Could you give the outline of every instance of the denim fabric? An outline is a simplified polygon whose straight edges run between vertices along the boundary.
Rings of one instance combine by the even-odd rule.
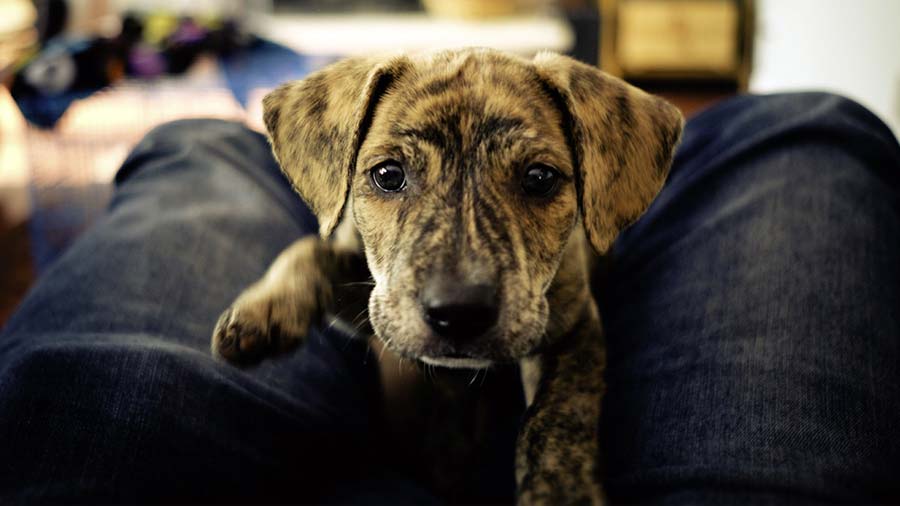
[[[307,347],[292,356],[244,371],[215,362],[209,354],[209,339],[218,314],[293,240],[316,229],[315,221],[281,176],[264,138],[237,124],[215,121],[185,121],[164,126],[148,135],[136,148],[118,174],[114,198],[106,217],[80,239],[39,281],[0,336],[0,497],[8,499],[119,501],[150,500],[290,500],[326,492],[336,479],[355,474],[355,457],[364,458],[371,410],[369,391],[378,384],[372,362],[366,360],[366,346],[334,332],[313,334]]]
[[[857,104],[825,93],[734,98],[690,120],[668,184],[650,210],[614,244],[608,275],[596,287],[610,347],[602,431],[609,494],[616,501],[690,504],[703,502],[780,503],[826,500],[873,501],[898,498],[900,444],[891,431],[900,424],[900,325],[897,314],[900,285],[900,147],[885,126]],[[208,339],[218,314],[291,241],[315,230],[314,220],[278,172],[264,138],[233,123],[188,120],[159,128],[139,144],[119,173],[113,202],[105,218],[81,238],[39,281],[0,336],[0,499],[12,501],[259,500],[428,501],[428,496],[400,476],[382,479],[367,450],[378,436],[377,377],[365,345],[336,332],[313,332],[305,349],[245,372],[211,360]],[[347,494],[359,482],[370,491]]]
[[[900,148],[890,130],[858,104],[826,93],[735,98],[690,120],[667,185],[643,218],[623,234],[614,246],[612,272],[598,293],[608,340],[609,363],[603,425],[610,496],[617,501],[691,504],[706,502],[790,502],[798,499],[863,501],[900,499],[900,443],[892,430],[900,425],[900,168]]]

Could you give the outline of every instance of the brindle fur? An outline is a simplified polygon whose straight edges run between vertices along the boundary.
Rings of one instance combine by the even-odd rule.
[[[212,337],[213,354],[242,365],[292,348],[325,313],[347,305],[335,291],[374,278],[368,298],[368,317],[373,332],[394,354],[451,366],[485,367],[493,363],[519,361],[529,407],[519,437],[515,464],[520,504],[601,503],[602,496],[597,465],[599,450],[597,436],[605,357],[600,318],[588,286],[588,255],[605,252],[620,231],[643,213],[664,182],[684,120],[673,106],[594,68],[548,52],[527,61],[490,50],[468,49],[419,55],[346,60],[271,92],[264,100],[265,119],[273,149],[283,171],[320,220],[320,238],[305,237],[280,255],[264,278],[244,292],[223,315]],[[425,282],[442,277],[469,283],[495,283],[501,300],[498,324],[484,336],[462,344],[434,338],[423,320],[419,297]],[[530,198],[519,186],[525,169],[534,161],[554,166],[564,175],[559,192],[551,198]],[[408,175],[405,191],[388,195],[372,187],[369,170],[387,158],[401,161]],[[474,359],[440,360],[450,352],[464,352]]]

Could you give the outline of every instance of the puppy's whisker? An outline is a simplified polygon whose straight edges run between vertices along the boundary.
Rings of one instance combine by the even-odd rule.
[[[367,309],[363,309],[350,323],[350,325],[353,329],[355,333],[360,333],[364,328],[370,321],[367,313]]]
[[[352,319],[351,324],[355,325],[358,319],[362,316],[367,315],[368,309],[369,308],[365,308],[362,310]],[[366,316],[366,320],[367,319],[369,318]]]
[[[370,322],[370,321],[367,316],[366,318],[365,318],[359,322],[353,325],[354,331],[358,333],[362,331],[364,326]]]
[[[327,325],[323,330],[324,332],[328,332],[329,331],[336,325],[338,317],[334,317],[329,320],[329,321]]]
[[[384,342],[381,348],[381,350],[379,356],[379,362],[381,362],[383,358],[385,352],[390,344],[392,338],[388,337]]]
[[[483,370],[484,372],[482,379],[479,385],[479,388],[483,387],[490,368],[486,368]]]

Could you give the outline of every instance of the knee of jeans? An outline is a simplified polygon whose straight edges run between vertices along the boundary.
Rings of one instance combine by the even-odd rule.
[[[873,113],[852,99],[829,92],[790,92],[765,95],[745,95],[728,100],[697,115],[688,122],[682,148],[715,146],[715,150],[721,150],[736,144],[757,141],[778,135],[803,133],[836,137],[845,136],[849,138],[864,137],[876,139],[895,150],[898,150],[896,138],[884,122]]]
[[[824,163],[818,168],[829,171],[854,165],[865,170],[856,173],[856,177],[864,179],[870,175],[896,189],[900,184],[900,146],[889,127],[870,110],[850,98],[829,92],[807,92],[803,93],[790,93],[772,96],[768,109],[781,116],[781,129],[776,128],[774,135],[779,140],[793,142],[797,144],[816,144],[832,150],[835,163]],[[845,155],[860,163],[851,163],[848,159],[842,164],[836,162]]]
[[[885,136],[890,139],[894,139],[892,132],[880,118],[864,106],[852,99],[845,96],[829,92],[796,92],[771,95],[760,99],[772,101],[768,108],[786,117],[798,116],[813,125],[825,125],[837,128],[849,128],[862,130],[873,136]]]
[[[159,156],[164,153],[177,152],[186,153],[188,149],[196,149],[205,146],[223,146],[245,142],[247,134],[256,135],[244,125],[238,122],[209,118],[196,118],[172,121],[158,126],[153,129],[144,136],[133,149],[115,177],[115,182],[119,184],[131,176],[147,156]],[[260,139],[262,145],[266,143]]]
[[[622,234],[616,244],[615,255],[636,262],[643,261],[677,235],[673,223],[699,223],[754,199],[759,209],[801,209],[799,194],[810,194],[811,200],[850,203],[856,208],[868,208],[885,205],[900,188],[900,145],[886,126],[864,107],[849,99],[832,93],[807,92],[736,97],[711,108],[689,121],[668,182],[645,215]]]
[[[807,148],[815,145],[852,156],[860,160],[864,166],[893,186],[900,185],[900,146],[892,132],[878,117],[858,103],[846,97],[826,92],[794,92],[768,95],[752,95],[736,97],[706,111],[689,121],[673,170],[679,178],[681,174],[733,166],[748,158],[757,158],[779,153],[803,153],[795,147]],[[837,164],[826,164],[821,170],[826,171]],[[799,168],[805,166],[800,158],[795,165]]]
[[[171,121],[155,127],[145,135],[144,140],[156,143],[189,144],[212,139],[220,139],[246,131],[246,127],[238,122],[212,118],[195,118]]]

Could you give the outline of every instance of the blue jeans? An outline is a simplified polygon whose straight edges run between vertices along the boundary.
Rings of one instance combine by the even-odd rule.
[[[615,242],[606,275],[597,281],[597,294],[607,331],[609,363],[602,430],[607,487],[612,501],[692,504],[702,502],[890,501],[900,499],[900,386],[900,150],[892,133],[870,113],[851,101],[825,93],[733,98],[690,120],[668,183],[647,213]],[[245,371],[213,361],[207,347],[216,316],[293,240],[316,230],[314,219],[279,174],[263,137],[232,123],[194,119],[157,128],[138,145],[119,173],[110,211],[46,272],[0,335],[0,499],[60,501],[267,500],[426,501],[426,493],[378,468],[379,454],[370,451],[380,429],[376,365],[364,345],[334,331],[314,332],[300,352]]]

